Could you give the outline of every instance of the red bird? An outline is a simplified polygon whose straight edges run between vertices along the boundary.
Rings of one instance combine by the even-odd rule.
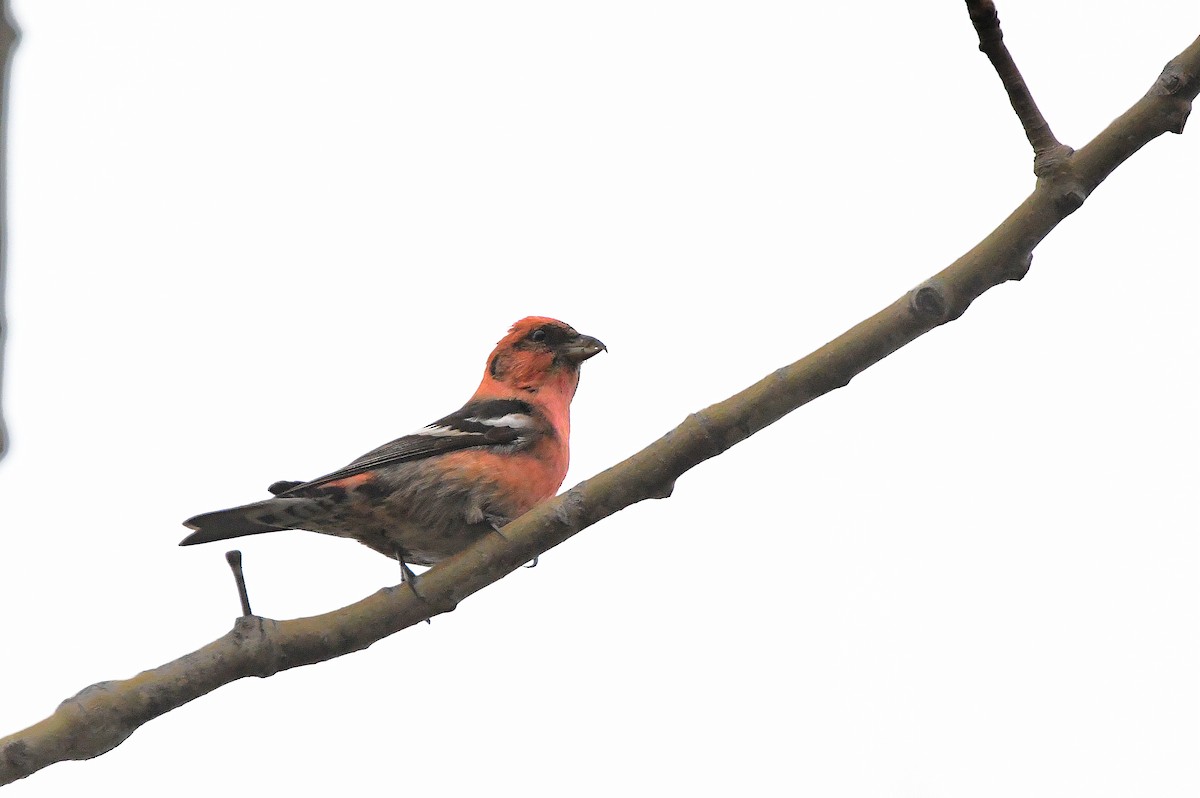
[[[491,353],[480,385],[464,407],[416,432],[383,445],[334,472],[308,482],[276,482],[268,488],[275,498],[191,517],[183,524],[194,531],[179,544],[188,545],[287,529],[303,529],[353,539],[400,562],[406,578],[413,578],[407,564],[429,565],[455,553],[555,494],[566,476],[569,458],[569,406],[578,386],[580,363],[607,348],[598,339],[580,334],[566,323],[543,317],[529,317],[517,322]]]

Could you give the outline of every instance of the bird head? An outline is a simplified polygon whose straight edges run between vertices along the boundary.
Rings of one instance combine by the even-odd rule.
[[[607,349],[597,338],[578,333],[573,327],[552,318],[531,316],[516,322],[499,342],[489,357],[481,390],[490,383],[495,383],[495,389],[503,386],[515,391],[535,393],[547,387],[568,391],[568,400],[577,386],[580,363]]]

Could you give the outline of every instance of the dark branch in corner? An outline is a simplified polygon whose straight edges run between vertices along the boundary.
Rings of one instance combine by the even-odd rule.
[[[992,0],[966,0],[969,15],[979,39],[979,48],[989,59],[1001,80],[1035,154],[1035,173],[1038,177],[1051,175],[1071,153],[1071,149],[1058,141],[1040,110],[1004,42],[997,10]]]
[[[319,616],[281,621],[246,615],[225,636],[174,661],[124,680],[101,682],[64,701],[46,720],[0,740],[0,785],[15,781],[60,760],[93,758],[111,750],[148,721],[235,680],[252,676],[262,677],[362,649],[437,612],[451,612],[459,602],[594,523],[641,500],[668,497],[677,478],[815,398],[848,384],[854,376],[927,332],[962,315],[974,299],[996,285],[1021,278],[1029,269],[1032,249],[1077,206],[1070,194],[1078,186],[1078,201],[1142,146],[1165,132],[1181,132],[1193,100],[1200,91],[1200,37],[1169,64],[1147,94],[1070,159],[1071,182],[1039,180],[1032,194],[978,245],[929,280],[803,359],[784,367],[732,397],[692,415],[665,436],[633,456],[534,509],[504,528],[504,535],[490,535],[422,574],[422,598],[406,588],[390,587],[349,606]]]
[[[0,388],[3,388],[5,341],[7,337],[6,299],[8,232],[7,201],[7,136],[11,67],[14,53],[20,34],[11,14],[8,1],[0,2],[0,73]],[[0,406],[0,460],[8,451],[8,437],[2,409]]]

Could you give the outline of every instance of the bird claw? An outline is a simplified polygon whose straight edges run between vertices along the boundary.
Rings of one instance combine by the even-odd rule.
[[[502,532],[502,526],[508,521],[505,519],[501,519],[497,517],[489,516],[487,519],[493,531],[504,540],[508,542],[508,538]],[[537,566],[539,557],[535,556],[531,562],[523,567],[527,568],[533,568]]]
[[[417,590],[418,577],[405,560],[403,549],[397,548],[395,554],[397,560],[400,566],[402,575],[401,584],[407,584],[412,592],[422,603],[429,604],[425,597]],[[426,623],[431,624],[431,619],[426,618]]]
[[[405,560],[404,551],[398,547],[395,551],[395,557],[401,569],[402,577],[402,583],[415,583],[417,576]]]
[[[486,515],[485,519],[493,531],[507,542],[508,538],[502,533],[502,527],[508,523],[509,519],[498,516],[490,515]]]

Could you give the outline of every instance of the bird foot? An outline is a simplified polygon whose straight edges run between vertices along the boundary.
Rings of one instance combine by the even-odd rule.
[[[419,580],[417,575],[411,568],[405,560],[404,553],[402,549],[397,548],[395,555],[401,569],[402,579],[402,584],[407,584],[409,588],[412,592],[420,601],[428,606],[432,606],[428,600],[418,591],[417,586]],[[431,625],[431,619],[427,618],[426,623]]]

